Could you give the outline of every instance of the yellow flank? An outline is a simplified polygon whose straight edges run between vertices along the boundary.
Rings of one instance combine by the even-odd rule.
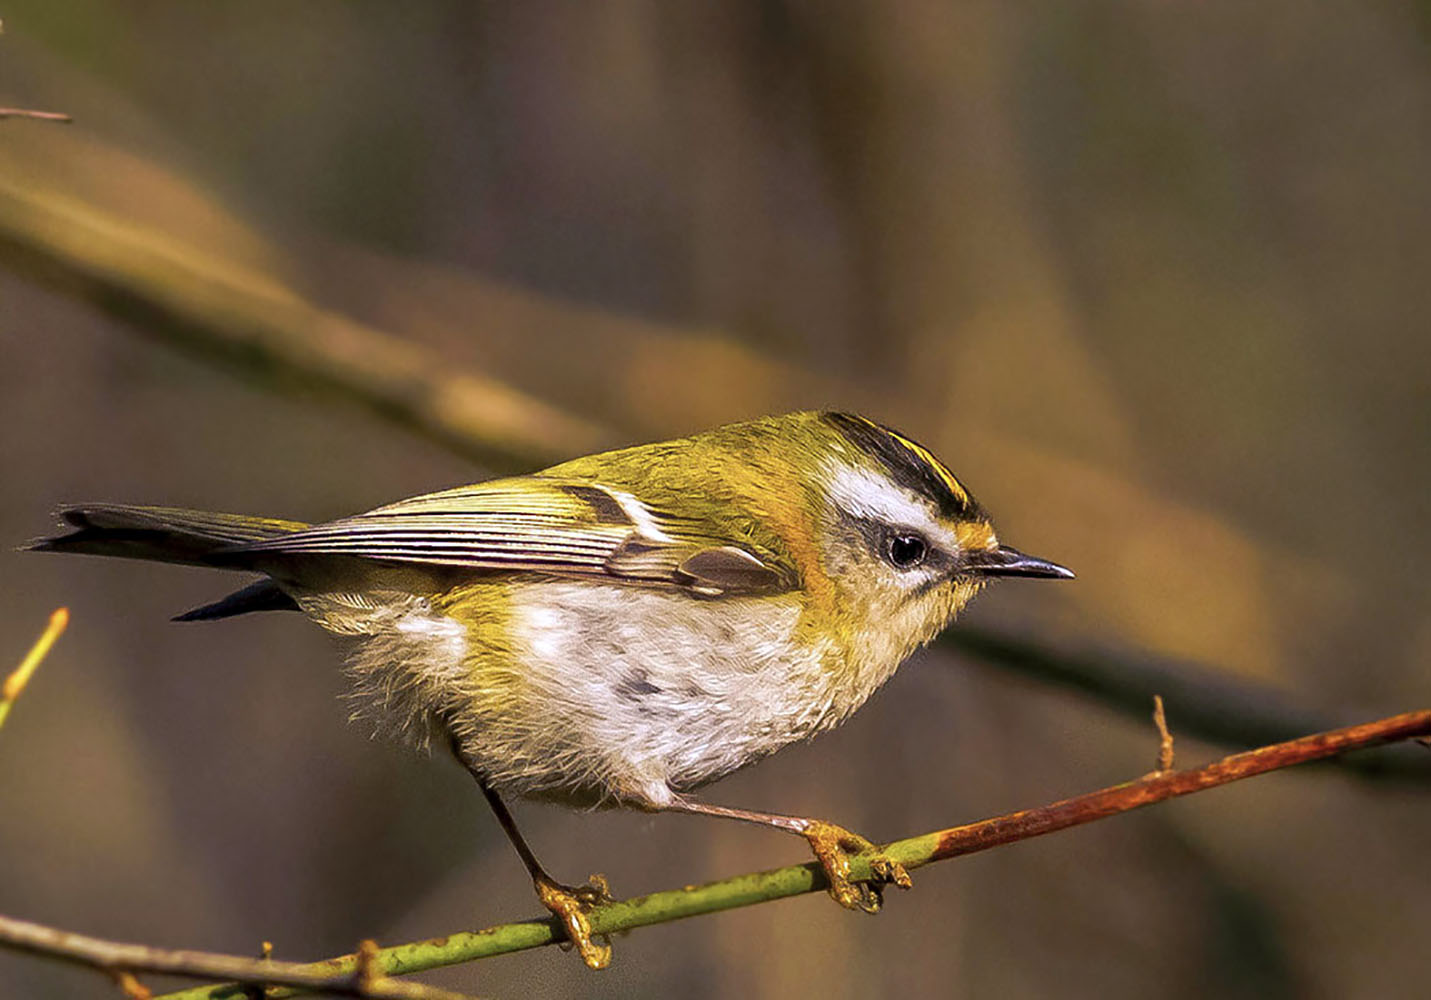
[[[515,584],[509,580],[490,580],[456,587],[433,600],[434,610],[463,624],[467,635],[467,652],[462,665],[467,673],[467,692],[476,703],[472,707],[479,712],[500,711],[505,706],[519,703],[522,696],[522,650],[514,649],[512,621],[512,606]]]

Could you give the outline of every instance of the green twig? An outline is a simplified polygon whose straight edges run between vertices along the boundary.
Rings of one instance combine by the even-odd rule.
[[[882,850],[909,869],[1045,834],[1277,769],[1431,734],[1431,709],[1301,738],[1231,756],[1199,768],[1158,773],[1054,804],[894,842]],[[594,932],[608,934],[822,890],[826,884],[819,865],[810,863],[743,875],[695,887],[660,892],[596,907],[590,914]],[[563,940],[555,920],[531,920],[382,949],[375,958],[385,975],[401,975],[543,946]],[[242,1000],[242,987],[225,984],[196,988],[166,995],[157,1000]],[[351,972],[357,960],[351,954],[301,967],[316,974],[339,975]],[[868,860],[860,856],[851,861],[854,878],[869,878]],[[272,997],[294,995],[280,989]]]
[[[377,945],[365,941],[345,971],[314,971],[309,967],[264,958],[256,959],[209,952],[164,949],[97,938],[0,915],[0,946],[68,963],[106,971],[118,978],[130,997],[149,997],[150,993],[135,977],[136,973],[153,973],[201,978],[232,977],[243,981],[232,986],[230,996],[246,1000],[262,990],[265,997],[274,996],[270,983],[293,991],[375,1000],[473,1000],[465,995],[417,983],[397,982],[388,977],[376,966]]]

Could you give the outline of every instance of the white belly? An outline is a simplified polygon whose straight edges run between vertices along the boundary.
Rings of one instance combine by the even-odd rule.
[[[509,648],[494,650],[473,646],[462,627],[418,598],[373,603],[334,595],[302,597],[305,610],[328,629],[357,639],[349,665],[359,701],[380,727],[426,741],[428,719],[443,718],[462,744],[464,755],[500,791],[579,801],[614,799],[655,806],[669,802],[673,793],[699,786],[840,722],[866,695],[846,692],[835,709],[826,648],[794,639],[800,608],[797,597],[700,599],[681,593],[583,581],[534,580],[502,588]],[[870,691],[888,675],[888,669],[870,683]]]
[[[545,721],[515,756],[523,765],[514,772],[504,765],[516,748],[495,735],[485,740],[478,726],[474,734],[491,759],[493,780],[521,791],[543,791],[578,783],[619,797],[660,805],[676,791],[711,781],[836,721],[830,710],[829,675],[822,662],[826,650],[803,647],[791,638],[801,611],[795,599],[699,599],[683,594],[585,582],[540,582],[519,587],[511,610],[515,651],[523,660],[528,707]]]

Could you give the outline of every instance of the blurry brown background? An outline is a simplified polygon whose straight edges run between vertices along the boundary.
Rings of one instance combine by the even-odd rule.
[[[968,620],[1057,642],[1089,640],[1223,668],[1314,706],[1368,719],[1428,702],[1427,430],[1431,425],[1431,16],[1425,3],[524,3],[214,3],[11,0],[0,40],[0,103],[70,111],[73,127],[0,122],[0,185],[120,228],[183,260],[200,258],[433,350],[634,441],[800,406],[856,407],[920,437],[971,484],[1013,544],[1077,568],[1074,585],[1005,584],[982,598]],[[0,244],[0,663],[19,656],[55,605],[70,605],[75,623],[0,735],[0,912],[147,943],[310,958],[535,915],[527,879],[465,775],[346,727],[335,649],[298,616],[257,616],[206,626],[168,625],[167,616],[222,594],[231,581],[203,571],[13,553],[64,500],[148,501],[319,519],[490,473],[363,410],[137,338],[120,301],[87,302],[29,274],[8,234]],[[1431,982],[1431,799],[1423,782],[1376,782],[1325,770],[1283,774],[926,870],[873,921],[812,897],[645,930],[617,941],[614,968],[596,976],[550,949],[427,976],[484,995],[692,996],[1375,997]],[[1063,796],[1142,773],[1155,748],[1146,723],[942,649],[919,656],[844,729],[716,786],[717,801],[824,815],[889,839]],[[800,860],[789,838],[693,818],[574,814],[528,804],[518,818],[558,876],[604,871],[623,895]],[[103,978],[0,953],[0,997],[112,996]],[[1183,764],[1221,751],[1184,739]]]

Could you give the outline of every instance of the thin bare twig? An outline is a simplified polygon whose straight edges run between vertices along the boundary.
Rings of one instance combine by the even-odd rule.
[[[72,117],[67,114],[18,108],[0,108],[0,119],[17,118],[65,123],[69,123],[73,121]],[[0,20],[0,33],[4,32],[4,23]]]
[[[153,992],[139,980],[133,973],[126,970],[119,970],[115,975],[116,983],[126,1000],[152,1000]]]
[[[1154,695],[1154,708],[1152,717],[1159,734],[1160,744],[1154,774],[1161,774],[1171,771],[1174,765],[1174,740],[1167,723],[1163,700],[1161,695]]]
[[[355,982],[363,986],[368,986],[383,979],[378,956],[380,950],[375,940],[369,939],[363,939],[359,944],[356,950],[356,967],[353,977]]]
[[[0,946],[109,972],[127,989],[138,984],[133,974],[142,972],[208,979],[234,980],[231,996],[241,996],[246,986],[280,986],[300,991],[371,1000],[472,1000],[465,995],[417,983],[398,982],[387,977],[380,953],[373,956],[367,966],[368,972],[360,976],[357,969],[315,972],[311,966],[231,955],[188,950],[171,950],[104,940],[0,915]]]
[[[1198,768],[1147,775],[1136,780],[1045,806],[894,842],[881,850],[909,869],[1058,831],[1260,774],[1349,752],[1431,735],[1431,710],[1422,710],[1239,753]],[[594,934],[607,934],[823,890],[827,887],[819,864],[811,863],[738,876],[700,886],[665,891],[595,907],[589,914]],[[563,942],[562,926],[552,918],[509,924],[381,949],[377,955],[389,975],[405,974]],[[226,984],[195,988],[167,995],[157,1000],[234,1000],[237,987]],[[359,960],[351,955],[299,967],[331,974],[353,974]],[[870,878],[869,858],[859,855],[850,861],[853,878]],[[273,997],[291,996],[291,992],[276,990]]]
[[[156,993],[140,981],[133,971],[121,970],[114,974],[114,981],[119,987],[119,991],[124,994],[124,1000],[152,1000]]]
[[[61,123],[73,123],[73,118],[69,115],[64,113],[14,108],[0,108],[0,119],[22,119],[37,120]]]
[[[51,614],[47,627],[17,668],[7,676],[0,690],[0,726],[3,726],[14,704],[69,622],[69,609],[60,607]]]

